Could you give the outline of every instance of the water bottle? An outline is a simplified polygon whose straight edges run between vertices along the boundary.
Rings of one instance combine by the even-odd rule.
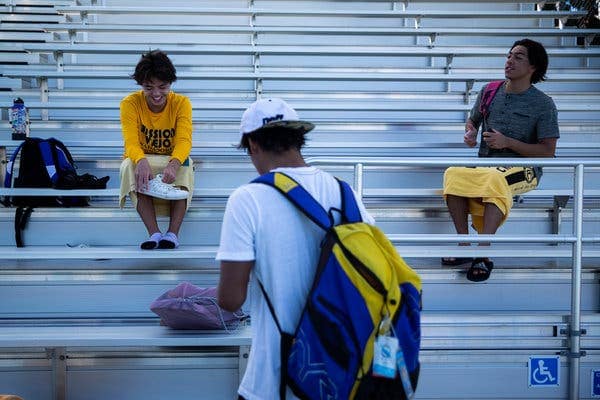
[[[13,106],[9,109],[9,121],[11,125],[12,129],[12,140],[23,140],[29,136],[29,112],[22,99],[17,97],[13,102]]]

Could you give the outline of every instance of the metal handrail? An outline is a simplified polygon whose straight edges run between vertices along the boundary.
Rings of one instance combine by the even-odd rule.
[[[494,158],[422,158],[334,157],[312,157],[305,160],[312,165],[350,165],[354,167],[354,189],[362,199],[363,193],[363,173],[365,165],[375,166],[422,167],[476,166],[529,166],[533,165],[543,167],[573,167],[573,233],[571,237],[560,235],[545,235],[544,237],[524,235],[513,235],[510,239],[493,235],[483,235],[477,238],[473,238],[473,242],[512,242],[513,240],[521,242],[539,242],[568,243],[572,245],[571,306],[569,337],[569,349],[566,355],[569,359],[569,400],[577,400],[579,396],[580,359],[583,354],[580,347],[581,331],[581,271],[582,247],[583,243],[600,242],[598,237],[583,237],[583,181],[585,167],[600,167],[600,160],[569,159],[525,158],[512,159]],[[415,237],[414,242],[424,241],[441,243],[464,240],[464,235],[427,235],[427,238]]]

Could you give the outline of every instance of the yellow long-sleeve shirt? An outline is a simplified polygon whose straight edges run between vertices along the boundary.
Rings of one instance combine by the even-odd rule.
[[[150,110],[144,97],[144,93],[140,90],[125,97],[120,104],[120,115],[124,144],[124,156],[131,159],[136,163],[147,154],[156,154],[169,155],[183,163],[189,156],[192,146],[192,107],[189,97],[172,92],[168,94],[167,103],[165,109],[159,113],[155,113]]]

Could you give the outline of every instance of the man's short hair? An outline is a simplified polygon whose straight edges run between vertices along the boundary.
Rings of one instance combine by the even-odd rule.
[[[240,128],[241,137],[238,149],[249,150],[249,138],[258,145],[265,151],[276,153],[281,153],[291,149],[300,150],[305,143],[305,134],[312,130],[315,126],[313,123],[299,119],[298,113],[286,102],[280,98],[265,98],[257,100],[248,107],[244,112],[241,119]]]
[[[171,83],[177,80],[175,67],[165,52],[157,49],[141,55],[140,60],[136,66],[135,71],[132,77],[139,85],[141,85],[153,79],[156,79],[165,82]]]
[[[305,136],[306,132],[302,130],[283,127],[271,127],[273,128],[263,129],[243,135],[237,149],[249,150],[249,139],[250,139],[264,150],[270,152],[277,153],[281,153],[291,149],[300,150],[304,145],[306,141]]]
[[[547,53],[544,47],[541,43],[528,39],[523,39],[515,42],[511,48],[512,49],[517,46],[522,46],[528,49],[528,58],[530,65],[532,65],[536,68],[531,77],[531,83],[535,84],[546,79],[546,74],[549,61]]]

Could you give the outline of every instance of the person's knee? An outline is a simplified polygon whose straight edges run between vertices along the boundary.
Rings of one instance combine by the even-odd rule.
[[[451,206],[452,205],[466,205],[468,202],[468,198],[466,197],[451,194],[447,194],[449,195],[446,195],[446,203]]]
[[[500,208],[495,204],[490,202],[486,202],[488,203],[485,203],[485,213],[490,213],[490,215],[502,217],[504,216],[504,214]]]
[[[146,208],[152,207],[154,206],[153,199],[152,197],[144,194],[138,193],[137,194],[137,201],[136,208],[138,211],[148,209]]]

